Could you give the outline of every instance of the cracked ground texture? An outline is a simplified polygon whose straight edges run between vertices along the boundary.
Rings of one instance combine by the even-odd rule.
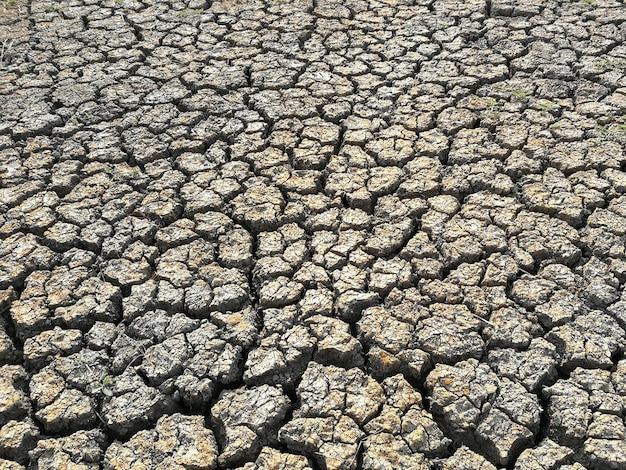
[[[0,13],[0,469],[147,470],[157,469],[320,470],[543,470],[626,469],[626,153],[626,5],[616,0],[226,0],[222,2],[123,0],[3,0]]]

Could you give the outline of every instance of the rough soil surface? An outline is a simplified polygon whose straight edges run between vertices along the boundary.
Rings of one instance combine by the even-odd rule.
[[[0,469],[151,470],[396,470],[625,470],[626,466],[626,4],[616,0],[184,0],[4,0],[0,2]]]

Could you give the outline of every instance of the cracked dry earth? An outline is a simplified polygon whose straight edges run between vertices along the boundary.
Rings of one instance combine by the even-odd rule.
[[[0,470],[18,469],[461,470],[626,469],[626,248],[626,5],[616,0],[421,0],[263,1],[8,0],[0,8],[0,186]]]

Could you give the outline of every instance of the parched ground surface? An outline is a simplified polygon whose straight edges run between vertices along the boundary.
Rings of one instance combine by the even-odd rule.
[[[626,469],[626,293],[626,5],[614,0],[237,1],[217,3],[120,0],[1,1],[0,14],[0,470],[32,469],[447,470]]]

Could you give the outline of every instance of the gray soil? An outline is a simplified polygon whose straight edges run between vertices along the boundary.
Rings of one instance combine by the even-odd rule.
[[[132,0],[0,1],[0,470],[226,470],[545,470],[626,470],[626,4],[616,0],[226,0],[221,2]]]

